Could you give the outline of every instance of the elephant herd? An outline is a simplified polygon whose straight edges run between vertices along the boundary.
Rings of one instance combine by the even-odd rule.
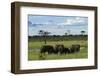
[[[55,47],[54,47],[50,45],[45,45],[41,47],[40,53],[43,54],[47,53],[50,54],[68,54],[78,52],[80,51],[80,45],[79,44],[75,44],[73,45],[69,48],[68,48],[63,45],[55,45]]]

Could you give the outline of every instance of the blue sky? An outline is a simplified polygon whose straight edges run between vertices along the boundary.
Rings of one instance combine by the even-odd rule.
[[[80,34],[80,31],[86,31],[86,35],[87,34],[88,28],[88,17],[73,16],[54,16],[40,15],[28,15],[28,31],[29,29],[28,34],[29,36],[38,35],[40,34],[38,34],[40,29],[41,30],[42,30],[50,32],[50,35],[64,35],[66,33],[75,34],[73,35],[78,34]],[[70,33],[69,31],[70,29]]]

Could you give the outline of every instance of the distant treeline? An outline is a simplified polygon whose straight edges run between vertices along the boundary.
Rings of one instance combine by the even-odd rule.
[[[74,40],[87,40],[88,35],[66,35],[68,36],[62,35],[64,36],[56,35],[50,35],[48,36],[44,37],[46,36],[28,36],[28,40],[31,41],[44,41],[46,37],[46,39],[48,41],[61,41]]]

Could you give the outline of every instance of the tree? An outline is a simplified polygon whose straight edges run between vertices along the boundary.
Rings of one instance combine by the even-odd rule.
[[[44,37],[45,45],[47,42],[47,36],[51,33],[46,31],[44,33]]]
[[[65,33],[65,36],[69,35],[67,34],[69,33]]]
[[[70,35],[70,30],[67,30],[67,34]]]
[[[80,31],[82,36],[84,36],[85,32],[86,31],[81,30],[83,31]],[[84,40],[84,38],[81,39]],[[82,42],[83,42],[83,41],[82,40]]]
[[[43,36],[44,31],[43,30],[39,30],[39,34],[41,37],[41,41]]]
[[[39,33],[42,37],[44,32],[43,30],[39,30]]]
[[[47,36],[51,33],[46,31],[41,30],[40,29],[39,34],[44,37],[44,39],[45,45],[47,42]]]
[[[81,33],[81,35],[84,35],[85,33],[86,32],[82,30]]]

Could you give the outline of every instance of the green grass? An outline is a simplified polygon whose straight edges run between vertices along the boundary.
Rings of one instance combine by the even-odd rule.
[[[44,59],[42,60],[49,60],[62,59],[73,59],[86,58],[88,57],[88,54],[87,49],[88,49],[87,45],[87,41],[85,40],[69,40],[67,41],[47,41],[47,45],[50,45],[55,46],[57,44],[62,44],[66,47],[69,47],[73,44],[80,44],[81,48],[80,47],[80,52],[71,54],[62,54],[64,55],[59,54],[57,55],[58,54],[53,54],[47,55],[49,54],[44,55]],[[36,42],[29,41],[29,42],[28,46],[29,44],[28,49],[29,47],[28,56],[28,60],[41,60],[39,56],[41,56],[38,54],[40,54],[39,50],[33,50],[37,48],[40,49],[42,45],[43,47],[44,43],[45,42],[41,42],[35,41]]]
[[[69,40],[67,41],[47,41],[47,45],[50,45],[55,46],[57,44],[62,44],[66,47],[69,47],[73,44],[80,44],[82,46],[87,46],[87,41],[82,40],[78,41],[80,40]],[[43,47],[44,43],[45,42],[29,42],[28,48],[31,49],[37,48],[41,48],[42,45]]]

